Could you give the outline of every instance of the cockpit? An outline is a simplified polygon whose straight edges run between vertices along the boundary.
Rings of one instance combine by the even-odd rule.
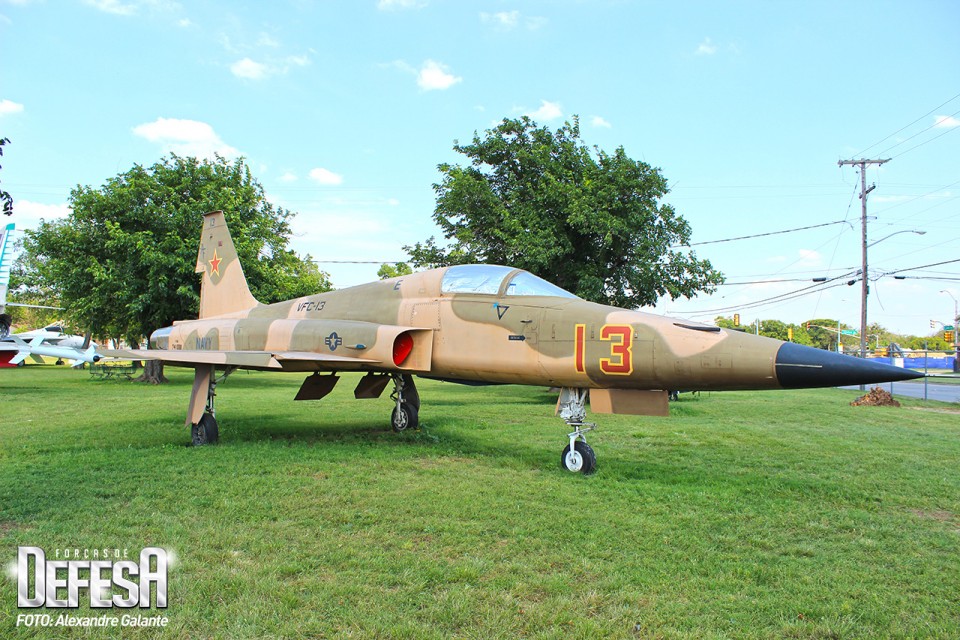
[[[569,298],[576,298],[576,296],[528,272],[516,268],[496,265],[459,265],[448,268],[442,280],[441,291],[445,294],[460,293],[517,296],[547,296]]]

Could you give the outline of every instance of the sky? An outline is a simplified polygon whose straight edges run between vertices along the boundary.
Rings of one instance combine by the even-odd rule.
[[[521,114],[553,129],[579,115],[583,142],[610,152],[622,146],[629,157],[657,166],[672,187],[664,200],[691,224],[695,252],[725,274],[728,282],[712,295],[660,301],[654,311],[701,322],[739,313],[743,323],[771,318],[794,323],[830,317],[859,327],[860,287],[854,281],[861,262],[859,169],[838,164],[839,159],[891,159],[867,169],[869,253],[869,320],[897,332],[929,336],[931,319],[950,324],[959,290],[960,226],[960,5],[954,1],[765,2],[350,0],[251,2],[144,0],[0,0],[0,137],[6,137],[0,182],[16,199],[13,221],[20,229],[69,213],[69,192],[78,185],[97,186],[137,164],[149,166],[168,154],[245,157],[271,202],[296,212],[292,248],[318,259],[338,289],[375,279],[379,262],[407,259],[403,246],[440,234],[432,219],[439,163],[466,161],[452,146]],[[715,242],[759,234],[765,237]]]

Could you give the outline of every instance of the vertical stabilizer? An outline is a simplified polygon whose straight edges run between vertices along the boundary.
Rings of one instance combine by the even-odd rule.
[[[10,223],[0,230],[0,341],[9,335],[12,322],[11,316],[6,313],[6,300],[8,289],[12,262],[13,258],[11,249],[12,247],[12,233],[14,229],[14,224]]]
[[[233,313],[249,309],[259,304],[250,291],[222,211],[215,211],[204,214],[203,227],[195,272],[203,274],[201,288],[199,319]]]
[[[0,230],[0,313],[4,313],[13,257],[12,254],[12,233],[14,229],[14,224],[10,223]]]

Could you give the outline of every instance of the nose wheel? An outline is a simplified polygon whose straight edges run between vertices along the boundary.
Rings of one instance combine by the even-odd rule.
[[[587,443],[585,437],[586,433],[596,428],[595,424],[585,422],[585,407],[588,391],[584,389],[562,388],[556,411],[567,425],[574,428],[574,431],[568,434],[569,443],[564,449],[561,455],[561,467],[571,472],[587,475],[594,473],[596,469],[596,456],[593,450]]]
[[[564,449],[561,455],[561,466],[568,471],[575,473],[578,472],[588,475],[593,473],[596,468],[596,456],[592,448],[584,440],[576,440],[573,445],[567,445]]]

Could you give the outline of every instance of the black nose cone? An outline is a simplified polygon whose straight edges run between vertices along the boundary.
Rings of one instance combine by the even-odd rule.
[[[881,363],[791,343],[784,343],[778,351],[775,362],[777,375],[781,388],[809,388],[881,383],[899,381],[923,377],[922,373]]]

